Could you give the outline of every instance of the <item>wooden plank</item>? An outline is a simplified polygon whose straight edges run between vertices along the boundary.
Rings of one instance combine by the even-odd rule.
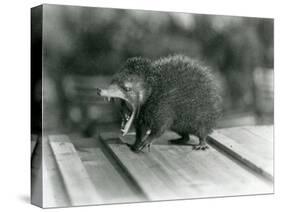
[[[89,176],[73,145],[71,144],[66,136],[59,135],[55,136],[49,136],[50,144],[54,154],[57,163],[67,192],[72,206],[84,205],[91,204],[98,204],[102,203],[101,197],[97,192],[95,186],[93,185]]]
[[[164,182],[158,178],[158,177],[155,173],[151,171],[151,167],[146,164],[145,162],[134,157],[134,153],[131,152],[127,147],[123,145],[119,145],[115,146],[114,144],[110,144],[109,147],[111,153],[115,155],[115,158],[119,158],[119,164],[124,164],[122,166],[129,175],[131,175],[138,187],[141,187],[146,196],[150,200],[158,200],[171,199],[175,199],[180,198],[173,191],[173,190],[166,186],[166,182]],[[125,156],[125,161],[122,156]]]
[[[43,168],[43,207],[45,208],[62,207],[66,207],[70,205],[70,201],[65,188],[60,174],[53,154],[51,150],[48,142],[49,142],[47,137],[43,137],[43,160],[42,164]]]
[[[149,200],[151,199],[146,195],[144,191],[136,180],[130,173],[125,165],[121,162],[117,156],[111,149],[109,146],[109,142],[112,142],[112,139],[116,144],[116,139],[118,143],[122,142],[117,138],[112,138],[112,134],[110,133],[104,133],[99,136],[100,138],[101,143],[102,143],[104,148],[108,153],[114,159],[116,163],[122,171],[123,175],[127,177],[132,183],[138,192],[139,193],[143,196],[144,199]],[[106,140],[107,139],[109,140]]]
[[[137,154],[133,152],[124,144],[110,144],[104,141],[109,150],[115,157],[124,169],[125,172],[128,172],[150,200],[162,200],[173,199],[194,198],[216,196],[241,195],[263,193],[272,193],[273,188],[271,183],[266,181],[237,163],[230,158],[211,147],[208,151],[193,151],[191,146],[161,145],[153,145],[150,152],[146,152]]]
[[[31,141],[31,156],[32,156],[37,142],[35,141]]]
[[[43,208],[46,208],[59,207],[56,201],[55,194],[54,190],[52,186],[52,183],[49,177],[50,173],[48,173],[48,170],[46,166],[46,162],[44,160],[42,164],[43,172]]]
[[[33,154],[36,147],[37,142],[38,144],[39,139],[38,135],[32,134],[31,137],[31,158]]]
[[[79,148],[78,152],[81,159],[90,177],[98,192],[101,196],[105,203],[119,203],[138,202],[146,200],[135,188],[130,182],[123,174],[119,167],[114,166],[114,162],[110,161],[101,148],[92,148],[86,147],[88,148]]]
[[[232,128],[216,131],[209,136],[208,141],[229,154],[239,161],[263,176],[272,181],[273,179],[273,144],[262,138],[262,137],[258,136],[240,128]]]
[[[32,155],[31,156],[31,200],[32,204],[42,207],[43,205],[43,197],[42,188],[43,184],[42,179],[42,143],[43,142],[39,141]]]
[[[261,169],[267,174],[265,175],[270,175],[269,178],[273,180],[273,126],[251,126],[249,127],[239,127],[220,130],[219,133],[223,134],[230,138],[238,144],[237,149],[233,150],[238,153],[242,152],[247,155],[241,155],[254,164]]]
[[[158,151],[162,154],[162,158],[159,160],[163,161],[163,166],[170,163],[176,172],[180,172],[182,176],[190,178],[190,186],[188,186],[188,195],[192,195],[192,197],[224,196],[235,195],[242,195],[254,193],[263,193],[272,192],[272,184],[268,183],[254,174],[242,167],[226,155],[222,154],[212,147],[206,151],[199,151],[191,150],[191,147],[183,146],[156,146]],[[192,191],[195,190],[200,192],[196,193]],[[156,151],[152,151],[153,155]],[[166,157],[166,160],[161,159]]]
[[[192,151],[190,147],[176,147],[160,145],[153,145],[150,153],[136,154],[130,151],[126,145],[110,144],[109,146],[128,170],[142,188],[147,196],[152,200],[178,199],[214,196],[241,195],[259,193],[272,193],[272,187],[258,177],[246,170],[230,159],[213,149],[205,152]],[[184,151],[180,150],[184,148]]]
[[[268,126],[258,126],[258,130],[257,127],[251,126],[247,126],[241,128],[244,130],[246,130],[252,133],[253,134],[258,136],[269,142],[273,143],[274,134],[274,130],[272,125]]]

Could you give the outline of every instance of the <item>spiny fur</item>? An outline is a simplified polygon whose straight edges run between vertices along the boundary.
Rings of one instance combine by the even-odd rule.
[[[216,83],[209,69],[201,64],[197,61],[181,55],[165,57],[155,61],[139,57],[128,59],[121,72],[116,75],[116,80],[121,81],[130,76],[137,75],[139,79],[144,81],[145,85],[145,89],[149,89],[153,90],[140,110],[139,116],[136,121],[136,127],[142,125],[156,133],[162,134],[163,130],[169,129],[173,130],[181,135],[194,134],[203,140],[210,133],[215,126],[216,122],[220,115],[220,105],[221,101]]]

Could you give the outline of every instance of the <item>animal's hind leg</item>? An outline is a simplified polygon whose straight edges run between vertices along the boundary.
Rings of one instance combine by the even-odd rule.
[[[198,150],[205,150],[209,148],[208,144],[206,142],[206,138],[199,137],[199,144],[193,147],[193,149]]]

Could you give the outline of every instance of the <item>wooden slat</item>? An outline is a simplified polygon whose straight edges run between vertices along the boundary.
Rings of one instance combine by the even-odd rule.
[[[70,201],[69,199],[66,191],[60,174],[53,154],[50,148],[47,137],[43,137],[43,159],[42,163],[43,171],[43,207],[45,208],[60,207],[66,207],[70,205]]]
[[[266,181],[238,164],[230,158],[212,148],[207,151],[195,151],[189,146],[161,145],[156,145],[152,146],[151,152],[146,152],[137,154],[133,152],[124,144],[109,144],[104,141],[109,150],[115,157],[124,169],[125,172],[128,172],[150,200],[180,199],[185,198],[193,198],[213,196],[241,195],[263,193],[272,193],[272,184]]]
[[[208,141],[212,143],[232,156],[247,166],[268,179],[273,180],[273,143],[266,140],[260,136],[259,136],[241,128],[231,128],[229,129],[225,129],[216,131],[210,135]],[[256,128],[257,132],[260,128]]]
[[[46,166],[46,162],[44,160],[42,165],[43,171],[43,208],[46,208],[59,207],[56,201],[54,189],[52,185],[52,183],[49,177],[50,173],[49,174]]]
[[[206,151],[199,151],[191,150],[191,147],[181,146],[156,146],[158,150],[163,156],[160,160],[163,161],[163,166],[170,163],[170,166],[174,167],[175,171],[181,172],[181,175],[190,179],[190,187],[192,188],[187,191],[188,195],[193,194],[192,190],[198,191],[198,194],[194,192],[194,197],[222,196],[235,195],[242,195],[252,193],[272,192],[272,184],[269,184],[263,180],[259,179],[259,177],[239,165],[230,158],[211,147]],[[166,160],[162,159],[166,157]]]
[[[242,127],[243,130],[246,130],[252,133],[253,134],[258,136],[269,142],[273,143],[274,133],[274,131],[273,126],[269,125],[271,126],[259,126],[258,128],[253,126],[250,126]]]
[[[71,202],[71,205],[75,206],[79,205],[96,204],[100,204],[101,200],[100,195],[96,192],[96,188],[92,183],[85,168],[76,151],[73,145],[71,144],[66,136],[56,135],[58,136],[49,136],[50,144],[54,154],[57,163],[67,192]]]
[[[43,207],[43,194],[42,189],[43,185],[42,178],[42,141],[40,141],[36,146],[36,148],[34,148],[34,151],[31,157],[31,200],[32,204],[36,205],[40,207]]]
[[[119,173],[123,170],[118,169],[119,167],[114,166],[114,162],[110,161],[103,151],[99,148],[92,148],[86,147],[88,148],[79,148],[78,152],[81,159],[90,177],[98,192],[101,196],[105,203],[114,203],[137,202],[144,201],[145,199],[135,188],[128,179],[123,176],[123,173]]]
[[[34,134],[32,134],[31,137],[31,158],[33,154],[37,144],[39,140],[39,139],[38,135]]]
[[[147,164],[141,160],[134,158],[134,156],[126,146],[122,145],[118,145],[110,144],[109,148],[118,160],[119,164],[123,167],[125,172],[132,176],[137,186],[140,187],[145,194],[148,200],[153,200],[174,199],[179,198],[171,189],[166,186],[166,183],[159,179],[155,174],[156,173],[151,172],[151,167],[147,166]],[[122,154],[127,159],[123,160]]]
[[[31,141],[31,157],[33,153],[36,145],[36,141]]]

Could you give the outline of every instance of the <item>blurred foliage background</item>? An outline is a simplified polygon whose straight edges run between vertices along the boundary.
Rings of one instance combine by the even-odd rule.
[[[171,54],[183,54],[199,60],[211,67],[221,85],[224,104],[224,113],[217,127],[228,127],[240,125],[265,124],[273,124],[273,33],[274,23],[272,19],[237,17],[180,13],[96,8],[48,5],[44,5],[43,14],[43,73],[44,129],[49,132],[65,130],[82,132],[86,135],[91,135],[96,132],[98,125],[108,126],[112,123],[118,123],[118,112],[115,108],[96,96],[94,88],[108,86],[111,77],[129,57],[140,56],[156,59]]]

